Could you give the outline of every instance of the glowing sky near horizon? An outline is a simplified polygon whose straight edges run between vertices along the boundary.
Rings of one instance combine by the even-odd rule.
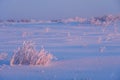
[[[120,0],[0,0],[0,19],[20,19],[25,18],[44,19],[52,19],[65,18],[79,16],[86,17],[102,15],[109,14],[119,14],[120,12]]]

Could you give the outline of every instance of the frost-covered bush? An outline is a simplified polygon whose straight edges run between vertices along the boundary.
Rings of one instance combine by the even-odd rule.
[[[44,48],[42,48],[38,53],[34,47],[33,43],[29,41],[25,41],[22,46],[15,51],[11,59],[10,64],[11,65],[45,65],[49,63],[47,62],[49,62],[53,59],[53,55],[44,50]]]

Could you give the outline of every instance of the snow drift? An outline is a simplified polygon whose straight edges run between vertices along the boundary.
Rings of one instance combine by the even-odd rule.
[[[28,41],[25,41],[22,46],[15,51],[11,59],[10,64],[11,65],[45,65],[49,63],[53,58],[53,55],[48,52],[43,49],[45,48],[42,48],[38,53],[36,50],[32,42]]]

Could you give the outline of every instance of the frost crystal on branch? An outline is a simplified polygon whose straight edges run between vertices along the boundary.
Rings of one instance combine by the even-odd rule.
[[[44,50],[44,48],[42,48],[38,53],[34,47],[33,43],[29,41],[25,41],[22,46],[23,47],[18,48],[14,53],[11,59],[10,64],[11,65],[45,65],[49,63],[53,58],[53,55]]]

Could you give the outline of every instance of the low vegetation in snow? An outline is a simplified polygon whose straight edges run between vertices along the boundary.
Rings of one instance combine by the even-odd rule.
[[[8,54],[6,53],[0,53],[0,60],[5,60],[3,59],[7,58]]]
[[[43,48],[38,52],[35,48],[32,42],[28,41],[25,41],[22,46],[15,51],[10,61],[10,65],[45,65],[49,63],[53,58],[53,55],[44,50],[44,48]]]

